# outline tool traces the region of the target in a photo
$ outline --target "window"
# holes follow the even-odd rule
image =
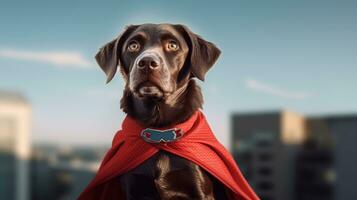
[[[272,190],[274,188],[274,184],[272,182],[266,181],[262,181],[257,184],[257,185],[260,190]]]
[[[262,161],[271,161],[273,159],[273,155],[269,153],[262,153],[258,155],[259,159]]]
[[[258,169],[258,173],[261,175],[266,176],[272,175],[273,173],[273,169],[271,168],[266,167],[262,167]]]

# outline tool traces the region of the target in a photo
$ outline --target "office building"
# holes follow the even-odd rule
[[[31,108],[25,98],[19,94],[8,92],[0,91],[0,164],[0,194],[2,199],[11,200],[27,200],[29,195],[29,173],[28,162],[30,154],[30,134]]]
[[[357,115],[337,115],[304,117],[296,113],[284,111],[274,112],[256,112],[235,114],[232,118],[232,152],[244,175],[260,197],[264,200],[277,200],[281,199],[290,200],[341,200],[357,198],[357,190],[353,190],[356,174],[357,161],[353,156],[357,154],[357,150],[354,146],[357,139]]]
[[[306,136],[304,125],[305,121],[303,117],[295,113],[286,111],[282,112],[251,113],[247,113],[237,114],[233,116],[232,121],[233,138],[232,153],[246,178],[251,185],[260,197],[265,200],[269,200],[290,199],[294,192],[295,173],[294,168],[296,155],[298,150],[297,146],[303,142]]]

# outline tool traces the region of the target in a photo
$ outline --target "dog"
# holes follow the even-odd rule
[[[183,123],[202,108],[203,98],[200,87],[196,83],[196,79],[204,81],[206,74],[217,60],[221,52],[217,46],[194,33],[186,26],[178,24],[142,24],[142,25],[129,25],[122,34],[102,47],[95,57],[99,65],[107,76],[107,83],[111,81],[118,70],[122,75],[125,81],[125,86],[121,102],[121,108],[131,118],[144,127],[161,128]],[[166,151],[160,151],[136,167],[115,178],[115,190],[120,192],[122,199],[148,200],[169,199],[185,199],[190,200],[195,199],[218,200],[235,199],[222,183],[196,163],[182,157]],[[155,140],[159,143],[179,139],[183,135],[177,130],[157,131],[151,129],[142,132],[142,136],[146,137],[146,141]]]

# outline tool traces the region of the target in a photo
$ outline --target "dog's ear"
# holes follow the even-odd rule
[[[190,65],[192,75],[196,77],[202,81],[204,81],[206,72],[211,68],[218,58],[221,52],[214,44],[205,40],[198,35],[189,30],[190,29],[183,25],[175,25],[184,36],[189,47]]]
[[[116,38],[106,44],[101,48],[100,49],[95,56],[95,58],[98,64],[105,73],[107,76],[107,83],[109,83],[113,78],[117,70],[118,65],[121,67],[124,72],[124,73],[128,73],[121,64],[120,59],[120,52],[123,44],[126,39],[137,27],[136,25],[129,25],[131,26],[127,26],[125,30]]]

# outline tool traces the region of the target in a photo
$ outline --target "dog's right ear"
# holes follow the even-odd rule
[[[107,76],[107,81],[105,82],[109,83],[113,78],[117,70],[118,65],[123,68],[124,72],[125,70],[123,66],[121,66],[120,57],[120,53],[122,46],[124,42],[127,38],[138,26],[134,25],[131,25],[126,27],[126,28],[119,36],[103,46],[97,53],[95,56],[95,58],[98,64],[105,73]]]

